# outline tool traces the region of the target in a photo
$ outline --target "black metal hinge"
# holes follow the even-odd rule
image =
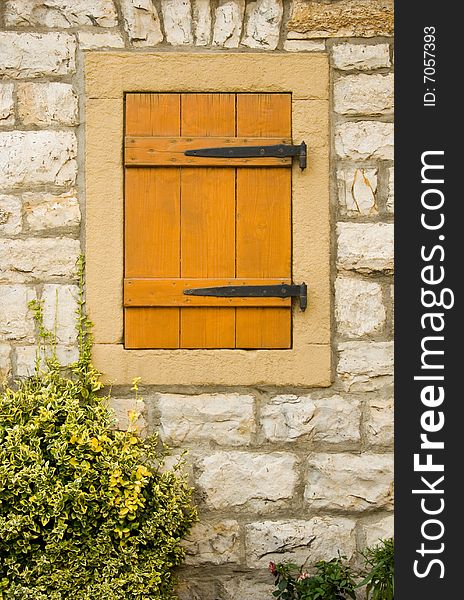
[[[253,158],[276,157],[280,158],[295,157],[299,157],[299,166],[303,171],[307,165],[307,147],[304,141],[299,145],[293,145],[281,144],[265,146],[235,146],[204,148],[184,151],[184,155],[193,156],[219,158]]]
[[[272,297],[283,298],[298,297],[300,308],[303,312],[307,307],[307,286],[304,282],[299,284],[262,285],[254,286],[250,285],[209,287],[185,289],[183,293],[186,295],[223,297]]]

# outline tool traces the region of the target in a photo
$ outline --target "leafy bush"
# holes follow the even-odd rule
[[[275,575],[277,591],[272,592],[274,596],[281,600],[345,600],[349,598],[355,599],[355,583],[349,567],[343,563],[343,556],[327,561],[321,561],[315,564],[316,573],[312,575],[300,569],[295,564],[282,564],[276,565],[271,562],[268,569]]]
[[[368,572],[365,578],[359,585],[366,585],[366,598],[372,600],[393,600],[394,596],[394,541],[392,538],[383,540],[376,546],[366,549],[363,554],[365,561],[365,567]]]
[[[43,369],[37,360],[37,375],[17,384],[17,388],[7,387],[0,397],[0,598],[28,600],[72,600],[173,599],[173,567],[180,564],[185,556],[180,542],[196,519],[195,509],[190,504],[191,492],[178,468],[167,470],[163,468],[164,453],[159,448],[156,436],[142,439],[134,429],[125,432],[112,429],[113,419],[100,392],[102,385],[90,361],[89,323],[83,314],[83,297],[80,293],[78,323],[80,358],[66,373],[55,358],[53,334],[43,329],[40,303],[34,306],[42,341],[53,348]]]

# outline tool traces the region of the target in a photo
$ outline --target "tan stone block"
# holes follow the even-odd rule
[[[329,4],[305,0],[295,0],[292,15],[287,28],[292,31],[303,33],[309,37],[360,37],[389,36],[393,34],[393,0],[340,0]]]

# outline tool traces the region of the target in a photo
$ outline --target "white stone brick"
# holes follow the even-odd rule
[[[80,31],[78,34],[79,49],[84,50],[95,49],[108,47],[109,48],[120,48],[124,47],[124,40],[121,34],[116,31]]]
[[[28,307],[28,303],[36,297],[35,291],[25,286],[17,285],[0,285],[0,340],[13,340],[34,341],[34,323],[32,314]]]
[[[75,55],[76,45],[74,36],[66,33],[51,32],[47,33],[20,33],[9,31],[0,33],[0,74],[12,78],[27,78],[25,77],[67,75],[75,72]]]
[[[298,477],[295,469],[297,460],[294,455],[284,452],[277,452],[263,455],[254,453],[235,451],[214,453],[202,459],[197,466],[201,470],[201,474],[197,481],[198,488],[204,495],[205,501],[208,507],[219,510],[231,507],[240,507],[253,510],[261,510],[270,505],[275,508],[281,506],[293,496]]]
[[[303,520],[267,521],[246,525],[246,558],[247,566],[251,568],[266,568],[270,562],[290,562],[300,565],[305,563],[309,567],[321,560],[330,560],[338,555],[338,551],[349,559],[354,555],[356,546],[355,522],[349,519],[328,517],[324,516]]]
[[[311,456],[308,461],[307,484],[305,490],[305,500],[310,510],[335,510],[364,511],[382,508],[391,510],[393,499],[393,455],[364,454],[360,455],[336,454],[320,454]]]
[[[160,435],[169,445],[181,445],[194,442],[204,443],[212,441],[220,445],[229,445],[236,446],[249,444],[255,428],[253,408],[254,402],[252,396],[236,394],[204,394],[196,396],[187,396],[176,394],[160,394],[158,404],[161,415]]]
[[[196,566],[206,564],[212,564],[217,565],[229,563],[237,563],[240,559],[240,528],[238,522],[232,519],[228,519],[214,522],[202,522],[197,524],[187,536],[184,545],[186,549],[186,564]]]
[[[367,443],[371,448],[382,447],[388,447],[392,445],[394,441],[394,411],[393,400],[374,399],[369,402],[369,406],[368,414],[365,420],[365,427]]]
[[[40,126],[56,124],[71,126],[77,124],[78,120],[78,101],[77,96],[73,89],[72,85],[57,82],[47,83],[31,83],[22,83],[18,85],[18,113],[21,120],[25,125],[36,125]]]
[[[38,239],[32,238],[23,240],[17,239],[0,239],[0,281],[13,282],[42,281],[47,278],[62,277],[74,277],[76,272],[76,262],[80,253],[80,245],[79,240],[64,238],[48,238]]]
[[[378,209],[376,196],[377,192],[377,169],[371,168],[354,168],[340,167],[337,172],[337,178],[339,201],[341,214],[351,216],[370,216],[378,214]]]
[[[24,210],[24,215],[26,223],[31,231],[39,231],[52,230],[58,228],[76,228],[80,222],[80,211],[79,204],[76,194],[76,190],[72,190],[59,195],[50,193],[34,192],[23,194]]]
[[[14,87],[12,83],[0,83],[0,125],[12,125],[14,122],[14,106],[13,89]]]
[[[192,25],[192,12],[190,0],[161,0],[161,4],[163,16],[165,33],[167,42],[173,46],[184,45],[193,43]]]
[[[394,140],[394,128],[393,123],[386,123],[374,121],[361,121],[357,122],[348,122],[337,125],[335,133],[335,143],[337,154],[343,158],[349,158],[354,160],[376,158],[393,160]]]
[[[20,199],[14,196],[2,195],[0,193],[0,234],[8,236],[9,235],[15,235],[21,232],[21,203]]]
[[[215,20],[213,34],[213,45],[218,46],[223,46],[227,48],[239,47],[245,8],[245,0],[219,0],[219,4],[215,12]]]
[[[76,137],[74,133],[66,131],[13,131],[9,132],[0,132],[0,187],[8,188],[21,185],[29,186],[43,184],[69,185],[75,182],[77,169],[76,156]]]
[[[391,515],[378,520],[361,524],[361,530],[364,540],[365,547],[372,547],[378,545],[381,540],[392,538],[394,535],[394,516]]]
[[[389,382],[393,373],[393,342],[355,342],[344,342],[339,344],[339,359],[337,371],[345,385],[345,389],[356,389],[375,390],[382,386],[385,381]]]
[[[210,0],[193,0],[193,19],[195,43],[196,45],[201,46],[209,45],[211,40],[211,32],[212,20]]]
[[[336,44],[332,47],[333,61],[335,68],[342,70],[372,70],[380,68],[387,68],[391,66],[389,48],[389,44],[381,44],[363,45],[347,43]]]
[[[75,343],[77,335],[76,328],[77,317],[76,314],[77,307],[78,287],[74,285],[45,284],[42,291],[44,325],[46,329],[55,333],[58,343],[69,345]]]
[[[251,48],[261,48],[270,50],[274,50],[278,45],[280,34],[280,28],[283,12],[282,0],[257,0],[250,4],[247,10],[247,21],[245,31],[245,35],[242,44]]]
[[[284,44],[284,51],[295,52],[305,51],[316,52],[325,52],[325,43],[317,41],[309,40],[286,40]]]
[[[393,74],[382,75],[380,74],[357,74],[355,75],[348,75],[337,79],[334,83],[334,101],[335,111],[340,114],[352,115],[357,114],[375,115],[390,114],[393,112]]]
[[[34,375],[36,371],[37,346],[20,346],[15,349],[16,355],[16,375],[19,377],[30,377]],[[57,358],[62,366],[67,366],[78,360],[78,351],[77,347],[57,346],[56,351]],[[40,369],[45,369],[45,363],[43,358],[44,352],[42,354]],[[49,348],[46,353],[49,357],[51,353]]]
[[[393,224],[379,223],[352,223],[340,222],[337,227],[338,235],[338,254],[337,265],[339,269],[349,271],[353,270],[364,273],[379,272],[392,273],[394,265],[394,237]]]
[[[141,433],[145,432],[147,428],[147,423],[145,417],[145,403],[143,399],[132,397],[134,398],[110,398],[109,403],[109,407],[115,419],[115,427],[119,430],[135,430]]]
[[[338,277],[335,283],[335,311],[338,333],[345,336],[354,337],[360,337],[364,335],[371,335],[380,332],[385,325],[386,313],[383,302],[381,285],[375,282],[352,278]]]
[[[11,373],[11,362],[10,357],[11,349],[9,345],[5,344],[0,344],[0,388],[4,381],[8,379]]]
[[[273,442],[291,442],[301,438],[306,438],[316,442],[332,444],[352,444],[360,441],[360,406],[357,400],[345,400],[339,396],[321,399],[313,399],[309,396],[282,395],[275,397],[262,408],[261,421],[266,440]]]
[[[161,29],[159,16],[156,8],[151,0],[121,0],[121,5],[125,28],[128,33],[131,42],[135,47],[155,46],[163,41],[163,35]]]
[[[272,593],[275,589],[274,585],[269,581],[259,581],[255,573],[253,573],[251,578],[235,573],[233,577],[225,579],[221,581],[221,600],[268,600],[272,598]],[[218,594],[209,596],[203,595],[197,598],[187,597],[189,598],[184,600],[203,600],[206,598],[219,598]]]
[[[394,167],[390,167],[389,169],[388,190],[388,194],[386,206],[388,212],[392,214],[394,213]]]
[[[56,27],[62,28],[80,26],[91,26],[112,27],[117,25],[117,15],[113,0],[6,0],[5,7],[5,21],[8,26],[33,26]]]

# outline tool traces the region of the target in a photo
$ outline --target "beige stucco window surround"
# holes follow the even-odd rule
[[[328,62],[326,54],[176,53],[87,52],[85,59],[86,93],[86,224],[87,304],[90,317],[94,323],[94,363],[103,372],[106,380],[118,384],[126,384],[139,375],[145,384],[172,385],[223,385],[326,386],[331,383],[330,280],[329,267],[330,261],[328,85]],[[301,172],[295,160],[292,179],[293,223],[293,277],[296,282],[304,281],[308,284],[309,304],[307,311],[302,313],[295,302],[293,310],[293,348],[288,350],[126,350],[123,346],[123,163],[122,159],[124,94],[127,92],[290,92],[292,96],[292,125],[294,143],[305,140],[308,146],[308,168]]]

